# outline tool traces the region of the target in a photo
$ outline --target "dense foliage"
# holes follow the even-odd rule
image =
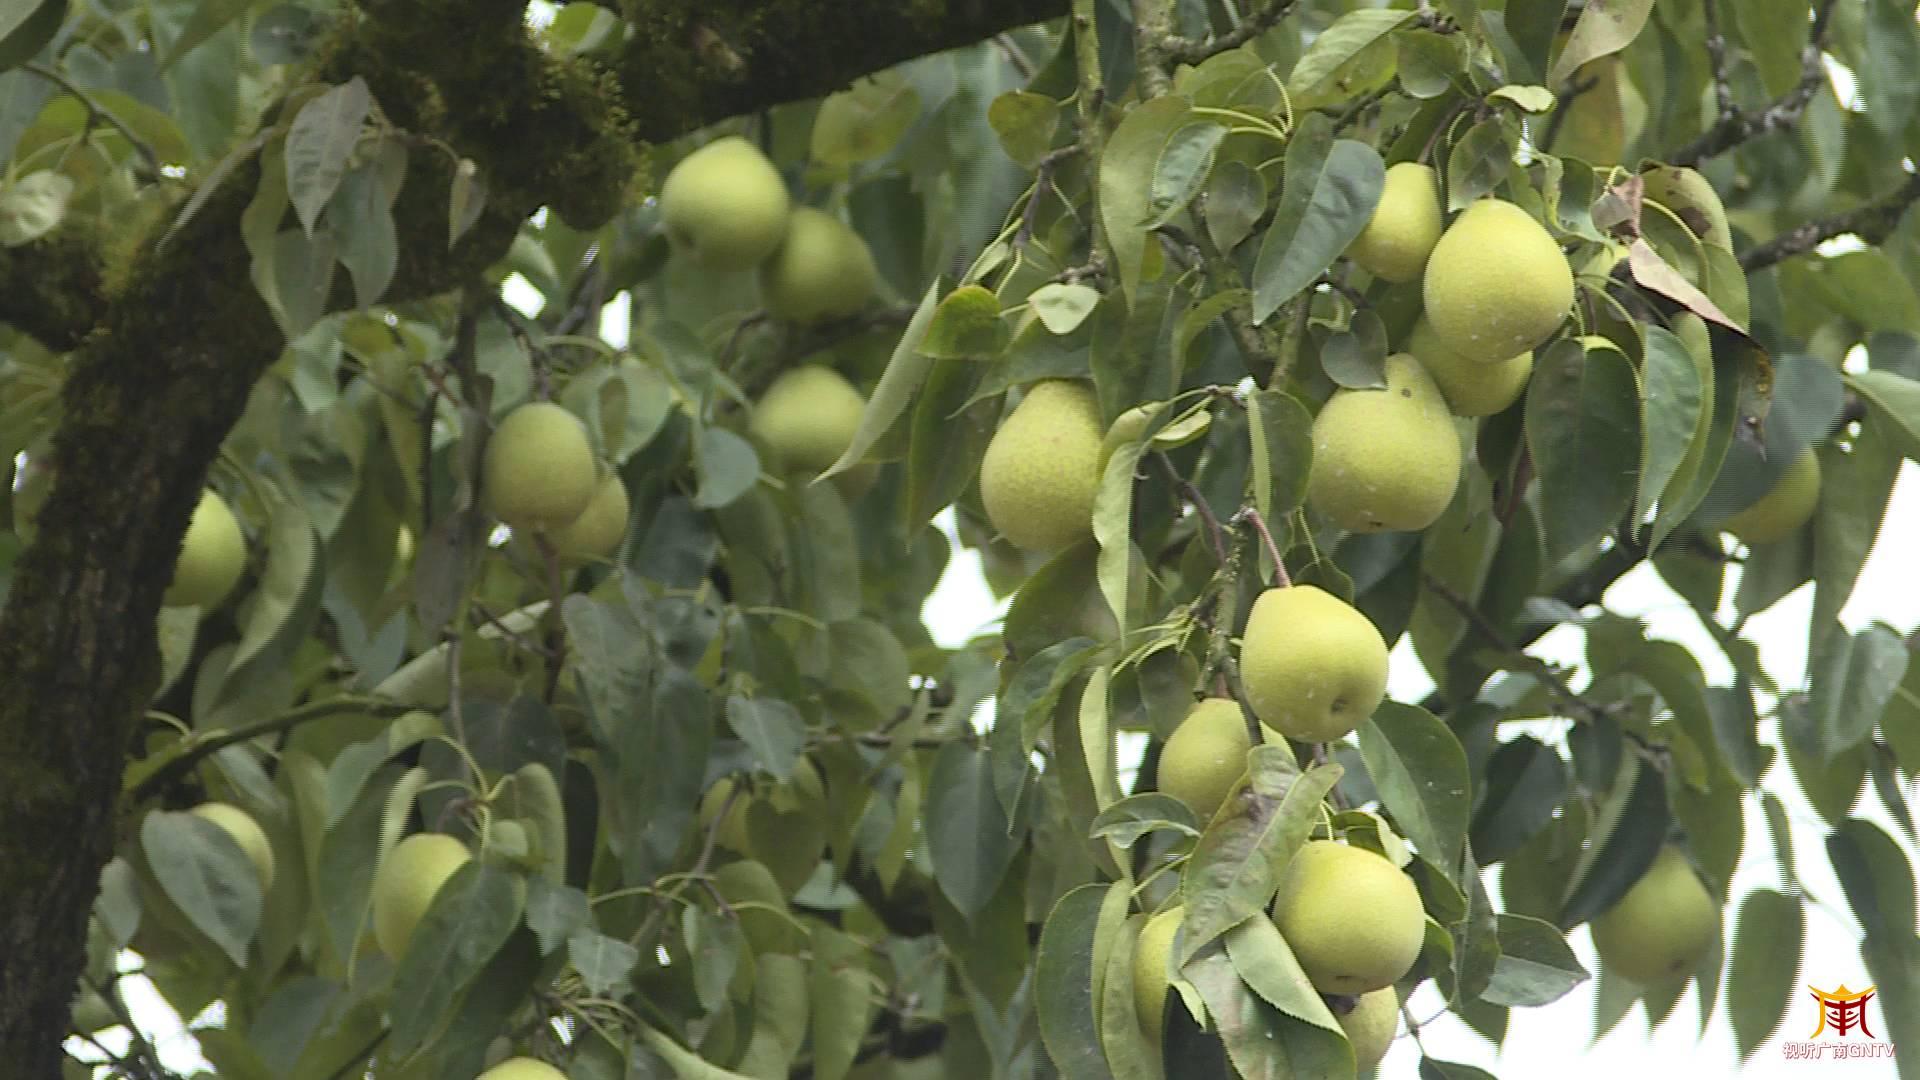
[[[1367,1071],[1392,1032],[1460,1022],[1491,1041],[1590,977],[1565,940],[1592,924],[1603,1031],[1640,1003],[1660,1023],[1690,987],[1751,1054],[1797,999],[1806,913],[1776,786],[1783,772],[1818,812],[1891,1042],[1920,1046],[1920,963],[1907,789],[1920,769],[1920,668],[1896,627],[1839,624],[1904,460],[1920,456],[1920,177],[1920,24],[1901,0],[1441,0],[1385,6],[1341,0],[1084,0],[958,49],[940,11],[915,12],[924,53],[805,102],[745,87],[786,8],[567,3],[456,40],[445,4],[30,0],[0,5],[0,321],[0,594],[8,596],[0,850],[42,849],[54,772],[29,727],[92,680],[133,695],[91,748],[119,786],[73,797],[115,817],[46,859],[99,882],[81,964],[0,975],[0,1006],[49,978],[71,1006],[68,1075],[92,1076],[131,955],[225,1078],[470,1078],[508,1058],[540,1058],[572,1077],[1339,1077]],[[197,459],[146,434],[121,451],[192,464],[191,483],[86,475],[141,397],[184,410],[196,378],[231,409]],[[1710,686],[1700,658],[1604,601],[1613,582],[1648,561],[1713,633],[1735,678]],[[977,551],[1006,619],[958,648],[937,644],[922,615],[958,544]],[[51,587],[51,568],[103,558],[96,521],[165,504],[125,593]],[[1808,685],[1782,685],[1759,665],[1747,620],[1809,586]],[[137,622],[128,673],[106,653],[33,659],[61,613],[91,625]],[[643,97],[757,108],[679,139]],[[1383,700],[1388,649],[1406,640],[1436,689],[1423,701]],[[1772,836],[1782,887],[1729,896],[1734,865]],[[1526,652],[1551,628],[1584,633],[1585,664],[1563,671]],[[61,1040],[23,1007],[0,1021],[0,1049]],[[17,929],[44,900],[16,876],[2,895]],[[165,1075],[136,1032],[118,1074]],[[1853,816],[1869,788],[1904,836]],[[1423,1058],[1423,1078],[1485,1075]],[[549,1076],[518,1060],[498,1080]]]

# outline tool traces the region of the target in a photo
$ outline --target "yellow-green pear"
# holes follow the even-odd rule
[[[473,857],[464,843],[450,835],[420,832],[402,840],[389,852],[376,871],[371,892],[372,919],[375,939],[383,953],[397,962],[403,957],[415,930],[444,883]]]
[[[1532,349],[1544,342],[1566,317],[1573,301],[1573,273],[1559,245],[1542,225],[1516,204],[1486,197],[1469,205],[1443,234],[1431,254],[1423,280],[1425,311],[1437,335],[1457,353],[1496,362]]]
[[[1419,278],[1442,232],[1444,223],[1436,174],[1431,166],[1415,162],[1400,162],[1387,169],[1380,199],[1366,227],[1347,248],[1346,255],[1374,276],[1393,283],[1405,283]]]
[[[1342,738],[1371,716],[1385,696],[1389,655],[1382,634],[1366,616],[1341,599],[1311,584],[1266,589],[1254,602],[1245,629],[1240,656],[1241,678],[1248,701],[1261,721],[1287,737],[1306,742],[1323,742]]]
[[[790,195],[779,172],[759,149],[740,136],[725,136],[693,151],[675,165],[662,184],[658,203],[669,242],[711,268],[734,271],[751,269],[773,254],[785,237],[790,213]]]
[[[1391,986],[1413,967],[1425,937],[1425,915],[1420,896],[1411,879],[1390,861],[1371,850],[1327,840],[1310,840],[1296,852],[1283,872],[1273,910],[1273,919],[1315,987],[1325,993],[1360,995]]]
[[[1422,365],[1435,382],[1452,412],[1461,417],[1489,416],[1503,411],[1517,400],[1529,380],[1533,367],[1533,353],[1528,351],[1501,361],[1489,363],[1465,356],[1447,347],[1434,332],[1428,320],[1422,315],[1409,334],[1407,349]]]
[[[1183,906],[1175,906],[1150,917],[1142,929],[1132,956],[1133,989],[1136,1012],[1142,1027],[1152,1041],[1158,1042],[1163,1032],[1165,999],[1171,986],[1168,968],[1174,939],[1184,915]]]
[[[230,804],[219,802],[207,802],[192,808],[190,812],[215,824],[228,834],[243,851],[254,868],[263,895],[270,890],[275,874],[275,859],[272,847],[265,833],[254,818],[245,811]]]
[[[1348,531],[1419,530],[1431,525],[1451,502],[1461,474],[1461,451],[1452,415],[1439,387],[1418,360],[1404,353],[1388,356],[1385,367],[1386,388],[1338,389],[1322,408],[1313,425],[1313,452],[1306,499],[1314,509]]]
[[[482,495],[489,510],[504,523],[514,528],[549,529],[565,526],[586,510],[598,487],[599,470],[586,428],[577,418],[556,403],[541,401],[520,405],[502,420],[486,444],[482,466]]]
[[[1698,171],[1682,166],[1658,165],[1642,173],[1643,199],[1655,202],[1673,212],[1696,237],[1730,251],[1732,242],[1724,204],[1710,182]],[[1643,214],[1660,212],[1648,208]]]
[[[716,847],[744,855],[749,853],[747,826],[748,805],[752,800],[751,794],[743,789],[737,797],[733,794],[739,782],[735,777],[723,777],[711,786],[703,796],[697,811],[697,821],[703,829],[712,827],[724,807],[728,817],[718,826],[715,836]]]
[[[1158,764],[1157,789],[1184,802],[1203,824],[1212,818],[1246,771],[1251,744],[1245,720],[1237,702],[1228,698],[1209,698],[1196,703],[1164,744]],[[1264,737],[1266,742],[1281,744],[1282,735],[1268,726]]]
[[[566,1074],[553,1066],[533,1058],[521,1056],[507,1059],[480,1074],[477,1080],[567,1080]]]
[[[1822,471],[1817,453],[1808,446],[1780,476],[1769,491],[1757,501],[1723,521],[1719,527],[1749,545],[1772,544],[1791,535],[1809,520],[1817,507],[1822,484]]]
[[[761,296],[768,311],[776,317],[793,322],[812,323],[856,314],[871,301],[877,281],[877,270],[865,241],[839,218],[814,208],[801,206],[792,211],[784,241],[760,269]]]
[[[1051,551],[1068,546],[1090,535],[1093,503],[1098,488],[1104,427],[1092,388],[1077,380],[1046,380],[1034,384],[992,438],[982,460],[979,481],[984,508],[993,527],[1011,543],[1028,550]]]
[[[238,581],[245,567],[246,555],[245,540],[237,521],[225,501],[214,491],[204,490],[194,510],[175,565],[173,577],[163,595],[162,603],[167,606],[212,608],[226,598]]]
[[[1643,985],[1659,985],[1679,980],[1693,971],[1712,948],[1719,929],[1720,912],[1714,900],[1678,846],[1665,845],[1639,880],[1614,905],[1591,921],[1592,940],[1601,960],[1611,971]]]
[[[816,474],[833,465],[850,446],[866,406],[866,400],[854,386],[836,370],[820,365],[805,365],[782,373],[767,389],[754,408],[749,429],[772,453],[784,469]]]
[[[1356,1068],[1362,1070],[1374,1067],[1383,1059],[1393,1040],[1397,1030],[1400,1004],[1397,989],[1389,986],[1358,996],[1353,1009],[1336,1017],[1347,1036],[1354,1055]]]
[[[610,557],[618,550],[626,535],[629,520],[630,502],[626,485],[618,473],[611,469],[603,469],[593,495],[584,511],[569,523],[548,533],[548,540],[563,559],[584,560]]]

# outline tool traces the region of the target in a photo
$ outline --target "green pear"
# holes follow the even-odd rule
[[[740,781],[730,776],[716,781],[704,794],[697,810],[697,821],[702,829],[712,828],[722,809],[726,808],[727,816],[715,832],[715,844],[721,849],[744,855],[750,854],[747,827],[748,806],[752,800],[751,792],[743,791],[737,796],[733,794]]]
[[[670,242],[710,268],[735,271],[751,269],[772,255],[785,237],[790,215],[790,197],[780,173],[757,147],[739,136],[725,136],[697,149],[678,162],[663,182],[659,196],[661,218]]]
[[[1359,995],[1351,1011],[1335,1016],[1347,1036],[1354,1055],[1356,1068],[1363,1071],[1377,1065],[1384,1057],[1397,1031],[1400,1001],[1395,987],[1389,986]]]
[[[1407,349],[1422,365],[1435,382],[1452,412],[1461,417],[1489,416],[1503,411],[1517,400],[1527,384],[1533,368],[1533,353],[1528,351],[1501,361],[1489,363],[1464,356],[1448,348],[1434,332],[1428,320],[1422,315],[1409,334]]]
[[[1048,380],[1034,383],[990,441],[981,464],[979,481],[983,503],[990,522],[1001,535],[1021,548],[1046,552],[1066,547],[1090,535],[1093,504],[1100,480],[1101,450],[1105,431],[1093,391],[1085,383],[1073,380]]]
[[[815,475],[837,462],[851,444],[866,407],[866,400],[842,374],[823,365],[806,365],[786,371],[773,381],[754,408],[749,430],[772,452],[776,461],[785,469]]]
[[[1549,232],[1520,206],[1486,197],[1469,205],[1443,234],[1431,254],[1423,280],[1425,311],[1437,335],[1455,352],[1494,363],[1540,346],[1565,319],[1573,301],[1573,274],[1564,254]]]
[[[787,914],[788,901],[779,883],[763,863],[747,859],[727,863],[714,872],[713,883],[715,890],[738,915],[743,933],[755,954],[777,953],[798,954],[804,945],[804,934]]]
[[[1592,920],[1591,929],[1595,949],[1608,969],[1641,985],[1671,984],[1692,972],[1712,948],[1720,927],[1720,912],[1714,900],[1679,847],[1664,845],[1649,867],[1616,904]]]
[[[1698,171],[1683,166],[1657,165],[1641,174],[1643,185],[1643,199],[1655,202],[1673,212],[1696,237],[1729,251],[1733,248],[1724,203],[1711,183]],[[1658,213],[1658,210],[1647,210],[1643,213]]]
[[[766,309],[777,318],[797,323],[812,323],[858,314],[873,298],[878,274],[866,242],[838,217],[804,205],[793,210],[783,242],[759,270],[762,296]]]
[[[553,402],[539,401],[520,406],[507,414],[487,441],[482,464],[482,496],[489,510],[504,523],[516,529],[555,529],[572,522],[586,510],[600,484],[598,466],[585,426],[569,412]]]
[[[1452,500],[1459,480],[1462,456],[1453,418],[1441,390],[1419,361],[1406,354],[1394,354],[1386,360],[1384,389],[1339,389],[1323,406],[1313,425],[1313,452],[1306,499],[1314,509],[1348,531],[1420,530],[1434,523]]]
[[[791,779],[759,794],[744,791],[733,799],[727,817],[719,826],[715,836],[716,846],[764,863],[786,895],[798,890],[813,873],[826,842],[824,814],[825,785],[812,759],[802,756],[797,762]],[[710,827],[738,781],[728,776],[715,783],[703,798],[697,813],[702,828]]]
[[[561,558],[576,561],[608,558],[616,552],[625,538],[629,522],[630,502],[626,485],[618,473],[610,469],[603,469],[592,497],[581,514],[565,525],[549,531],[548,540]]]
[[[1395,284],[1419,279],[1442,232],[1444,223],[1436,173],[1431,166],[1414,162],[1400,162],[1387,169],[1380,198],[1369,223],[1348,247],[1345,255],[1376,277]]]
[[[244,810],[229,804],[220,802],[207,802],[192,808],[191,813],[212,822],[228,834],[246,855],[254,867],[263,897],[270,889],[275,876],[275,859],[272,847],[266,835],[254,818]]]
[[[376,870],[371,892],[374,936],[382,952],[397,963],[404,955],[417,926],[445,882],[473,857],[465,844],[450,835],[420,832],[404,839],[391,850]]]
[[[1425,934],[1425,915],[1420,896],[1411,879],[1387,859],[1370,850],[1327,840],[1310,840],[1299,849],[1283,870],[1272,917],[1314,986],[1324,993],[1363,995],[1392,985],[1411,969],[1420,953]]]
[[[1313,585],[1301,584],[1264,590],[1255,601],[1246,624],[1240,656],[1241,679],[1249,703],[1260,720],[1288,738],[1308,742],[1326,742],[1344,737],[1370,716],[1385,696],[1388,666],[1387,646],[1380,632],[1366,616],[1341,599]]]
[[[1156,1044],[1163,1034],[1165,1000],[1171,985],[1169,966],[1174,939],[1184,916],[1183,906],[1175,906],[1150,917],[1142,929],[1132,957],[1133,990],[1136,1013],[1143,1029]]]
[[[245,540],[237,521],[225,501],[212,490],[204,490],[194,510],[175,564],[173,577],[163,595],[162,603],[167,606],[212,608],[226,598],[241,577],[246,561]]]
[[[1158,764],[1157,789],[1184,802],[1203,824],[1212,818],[1245,773],[1251,745],[1247,726],[1238,703],[1230,698],[1210,698],[1197,702],[1164,744]],[[1269,727],[1264,738],[1268,742],[1280,745],[1283,736]]]
[[[1782,473],[1769,491],[1757,501],[1724,520],[1719,527],[1750,546],[1769,544],[1782,540],[1799,530],[1812,516],[1818,505],[1822,484],[1822,472],[1819,459],[1813,448],[1808,447]]]
[[[507,1059],[480,1074],[477,1080],[567,1080],[566,1074],[553,1066],[533,1058],[521,1056]]]

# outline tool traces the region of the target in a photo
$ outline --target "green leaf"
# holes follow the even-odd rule
[[[798,710],[786,701],[767,697],[749,697],[734,693],[726,702],[726,715],[730,728],[749,748],[757,763],[783,783],[792,779],[795,765],[806,743],[805,722]]]
[[[1567,767],[1560,755],[1530,735],[1522,734],[1500,745],[1487,760],[1484,769],[1485,793],[1474,816],[1469,837],[1475,856],[1488,863],[1498,862],[1516,851],[1553,820],[1568,792]]]
[[[526,886],[521,878],[495,865],[476,860],[463,865],[437,890],[395,971],[391,1015],[390,1052],[407,1056],[422,1047],[454,1008],[460,996],[501,949],[521,920]]]
[[[1799,733],[1801,747],[1817,747],[1826,763],[1860,744],[1871,734],[1901,682],[1910,658],[1900,634],[1884,624],[1876,623],[1851,636],[1836,626],[1822,637],[1809,666],[1812,694],[1802,722],[1812,727]],[[1783,718],[1783,728],[1794,722]]]
[[[1140,926],[1147,918],[1142,914],[1127,920],[1124,898],[1103,911],[1103,923],[1096,931],[1095,962],[1101,961],[1103,954],[1098,945],[1104,940],[1112,942],[1104,954],[1104,968],[1099,986],[1099,1033],[1106,1060],[1117,1080],[1159,1080],[1160,1072],[1155,1066],[1155,1053],[1140,1023],[1133,990],[1133,956]],[[1123,892],[1127,889],[1124,882],[1116,882],[1113,889]],[[1111,930],[1104,924],[1119,920]]]
[[[1492,1074],[1473,1066],[1424,1057],[1421,1061],[1418,1073],[1420,1080],[1498,1080]]]
[[[0,246],[18,247],[41,237],[55,229],[65,218],[69,200],[74,192],[75,184],[72,178],[60,172],[41,170],[19,178],[0,191]]]
[[[1015,816],[1028,774],[1028,755],[1032,752],[1068,685],[1081,676],[1100,654],[1098,644],[1084,637],[1074,637],[1045,648],[1021,663],[999,701],[995,727],[990,738],[994,756],[994,788],[1000,804],[1009,819]]]
[[[1316,36],[1288,75],[1287,91],[1296,109],[1308,107],[1310,100],[1325,95],[1341,71],[1372,46],[1383,43],[1392,32],[1406,23],[1413,16],[1409,11],[1368,9],[1346,12]]]
[[[869,451],[887,432],[912,401],[933,362],[932,358],[920,353],[919,348],[937,309],[941,283],[935,281],[930,283],[893,352],[887,367],[870,395],[853,438],[839,460],[821,474],[821,480],[842,473],[860,463]]]
[[[357,75],[348,82],[328,89],[302,106],[288,130],[284,149],[288,196],[308,237],[313,237],[318,219],[341,183],[373,104],[368,85]]]
[[[711,1012],[724,1007],[747,946],[742,917],[730,917],[689,905],[682,912],[682,938],[691,961],[695,996],[704,1010]],[[759,911],[746,917],[777,919],[781,917]],[[746,862],[738,864],[766,872],[759,863]],[[765,879],[770,887],[777,890],[779,886],[768,875]]]
[[[1061,112],[1058,102],[1044,95],[1022,90],[1003,93],[994,99],[987,109],[987,119],[1008,155],[1024,169],[1035,170],[1052,147]]]
[[[1489,101],[1507,101],[1523,111],[1534,114],[1544,114],[1555,107],[1555,95],[1546,86],[1510,84],[1495,89],[1486,96]]]
[[[1880,531],[1900,467],[1899,451],[1883,420],[1877,416],[1860,425],[1848,448],[1830,442],[1817,447],[1823,479],[1814,524],[1814,604],[1808,625],[1816,630],[1814,645],[1818,644],[1818,630],[1832,626],[1852,595],[1860,573]]]
[[[64,23],[68,12],[68,0],[8,0],[0,6],[0,71],[15,68],[32,60],[56,35]],[[7,146],[9,156],[13,147]]]
[[[1013,836],[1010,822],[995,793],[988,754],[952,740],[937,752],[929,780],[923,821],[937,885],[962,916],[970,920],[980,914],[994,894],[1020,846],[1021,838]]]
[[[163,71],[172,67],[186,54],[209,39],[244,14],[254,4],[253,0],[201,0],[194,5],[190,16],[169,47],[161,67]]]
[[[700,485],[694,496],[694,505],[702,509],[716,509],[730,505],[754,488],[760,476],[760,464],[756,451],[747,440],[725,428],[707,426],[700,431],[695,458],[695,466]]]
[[[1920,67],[1920,28],[1916,28],[1914,14],[1901,0],[1869,0],[1864,6],[1866,15],[1861,62],[1857,70],[1868,123],[1888,140],[1900,137],[1920,101],[1920,83],[1913,75]]]
[[[200,932],[215,944],[236,967],[247,967],[248,946],[260,924],[263,905],[259,877],[250,859],[235,840],[213,822],[190,813],[154,811],[141,822],[140,839],[144,859],[165,894]]]
[[[679,1080],[755,1080],[755,1078],[727,1070],[712,1064],[681,1045],[665,1034],[650,1026],[643,1024],[638,1027],[639,1040],[649,1049],[665,1061]]]
[[[1549,86],[1557,86],[1564,82],[1581,66],[1591,60],[1619,52],[1627,47],[1639,34],[1653,8],[1653,0],[1618,0],[1614,2],[1590,5],[1583,9],[1566,43],[1548,71],[1546,81]]]
[[[1051,333],[1061,335],[1072,332],[1091,314],[1101,299],[1101,293],[1088,286],[1077,283],[1048,282],[1029,295],[1028,300],[1041,324]]]
[[[1130,442],[1117,447],[1105,462],[1092,510],[1092,531],[1099,548],[1095,572],[1101,593],[1116,622],[1116,629],[1123,643],[1131,628],[1130,611],[1140,598],[1129,595],[1133,579],[1134,548],[1132,534],[1135,474],[1146,447],[1142,443]]]
[[[1051,1063],[1065,1080],[1104,1080],[1111,1077],[1100,1045],[1094,994],[1095,932],[1109,887],[1089,883],[1066,893],[1057,901],[1042,926],[1034,972],[1036,1008],[1040,1030]]]
[[[1009,337],[1007,326],[1002,319],[998,300],[992,292],[980,285],[968,284],[955,290],[940,301],[919,345],[919,350],[923,355],[939,359],[968,359],[997,354],[1005,348]]]
[[[1224,944],[1233,965],[1249,988],[1280,1011],[1329,1031],[1343,1031],[1321,995],[1314,987],[1281,933],[1269,918],[1251,918],[1226,933]]]
[[[1544,539],[1549,559],[1558,560],[1608,532],[1630,508],[1634,498],[1641,455],[1640,394],[1634,369],[1624,356],[1613,349],[1584,350],[1578,342],[1562,340],[1540,354],[1526,397],[1526,436],[1539,481]]]
[[[1226,126],[1210,120],[1185,124],[1170,135],[1155,162],[1149,192],[1149,229],[1166,224],[1182,213],[1203,188],[1212,170],[1217,152],[1227,133]]]
[[[626,982],[639,960],[638,950],[631,944],[605,935],[590,928],[582,928],[572,933],[567,940],[568,962],[579,975],[582,983],[590,994],[604,997],[612,994]]]
[[[900,69],[885,69],[855,83],[851,88],[828,95],[819,106],[811,131],[810,154],[813,160],[824,165],[846,167],[885,157],[901,140],[920,117],[921,102],[913,83]]]
[[[1183,98],[1171,95],[1151,99],[1129,109],[1109,136],[1098,166],[1097,187],[1099,211],[1125,297],[1130,303],[1142,280],[1148,236],[1147,222],[1152,219],[1151,184],[1157,162],[1172,133],[1186,120],[1191,106]]]
[[[1561,931],[1548,922],[1526,916],[1502,913],[1498,917],[1499,957],[1495,964],[1491,980],[1479,996],[1489,1003],[1512,1007],[1538,1007],[1560,999],[1590,977],[1566,943]]]
[[[1870,370],[1846,375],[1845,383],[1867,401],[1878,418],[1889,424],[1900,433],[1901,452],[1907,459],[1920,460],[1920,382],[1886,370]]]
[[[1635,521],[1646,520],[1655,503],[1665,498],[1668,489],[1694,440],[1706,394],[1699,367],[1678,337],[1659,325],[1649,324],[1644,329],[1644,361],[1642,370],[1646,388],[1643,427],[1645,438],[1645,454],[1634,509]]]
[[[856,1060],[868,1028],[872,1003],[869,988],[871,977],[865,962],[865,947],[856,939],[827,927],[814,927],[810,937],[813,954],[809,988],[812,1007],[811,1033],[814,1052],[814,1076],[824,1080],[844,1080]]]
[[[353,280],[357,302],[362,309],[372,306],[383,296],[392,281],[398,265],[398,242],[392,207],[399,189],[386,186],[391,174],[371,165],[350,170],[343,178],[326,208],[331,231],[335,238],[337,254]],[[403,163],[405,150],[394,143],[401,156]]]
[[[1350,139],[1332,139],[1325,126],[1303,121],[1286,156],[1285,182],[1274,220],[1264,237],[1253,275],[1255,322],[1262,322],[1316,280],[1347,248],[1370,221],[1384,185],[1384,163],[1372,146]],[[1322,144],[1313,140],[1316,135],[1326,140],[1323,158],[1317,155]]]
[[[1514,166],[1515,145],[1514,134],[1506,118],[1494,116],[1471,127],[1453,146],[1448,156],[1446,170],[1449,211],[1459,211],[1483,196],[1492,192],[1504,182]]]
[[[1757,889],[1743,900],[1735,922],[1727,987],[1727,1010],[1742,1061],[1746,1059],[1779,1028],[1791,1001],[1798,998],[1798,980],[1805,937],[1805,913],[1801,898],[1769,889]]]
[[[1226,947],[1214,942],[1180,969],[1205,1002],[1209,1020],[1222,1041],[1238,1075],[1251,1080],[1339,1076],[1352,1068],[1352,1056],[1344,1037],[1334,1031],[1286,1014],[1254,992],[1237,970]]]
[[[525,923],[536,936],[542,955],[549,955],[569,941],[576,932],[593,927],[593,917],[587,896],[577,888],[554,885],[542,879],[533,879],[530,884],[525,910]]]
[[[1431,863],[1449,869],[1460,863],[1472,800],[1466,755],[1450,728],[1419,706],[1386,701],[1359,728],[1359,742],[1366,770],[1396,826]]]
[[[1090,838],[1107,838],[1124,848],[1130,848],[1142,837],[1153,831],[1167,831],[1194,837],[1201,835],[1200,825],[1187,805],[1177,798],[1157,792],[1144,792],[1125,797],[1109,806],[1095,817],[1090,828]]]

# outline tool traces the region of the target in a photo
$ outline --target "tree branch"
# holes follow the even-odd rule
[[[1216,54],[1237,48],[1277,25],[1295,6],[1296,0],[1264,0],[1260,7],[1246,16],[1240,24],[1227,33],[1205,41],[1175,37],[1166,43],[1163,53],[1169,63],[1197,64]]]
[[[185,749],[138,783],[130,794],[131,802],[137,804],[162,792],[188,774],[202,761],[223,749],[264,736],[288,731],[306,722],[352,713],[397,717],[418,707],[413,705],[377,698],[346,696],[312,702],[262,720],[195,740]]]
[[[1879,200],[1850,210],[1806,222],[1742,253],[1738,258],[1742,267],[1748,274],[1771,266],[1787,258],[1808,252],[1827,240],[1853,234],[1870,246],[1881,245],[1899,224],[1909,207],[1920,198],[1920,174],[1909,173],[1903,184],[1893,192]]]
[[[1827,80],[1823,57],[1827,27],[1836,0],[1818,0],[1808,34],[1808,41],[1802,53],[1802,76],[1796,85],[1757,113],[1740,109],[1733,101],[1724,55],[1725,40],[1719,35],[1716,7],[1711,0],[1705,6],[1709,22],[1707,47],[1714,71],[1713,80],[1720,116],[1702,135],[1669,156],[1672,163],[1689,167],[1728,151],[1754,138],[1794,126],[1817,90]]]

